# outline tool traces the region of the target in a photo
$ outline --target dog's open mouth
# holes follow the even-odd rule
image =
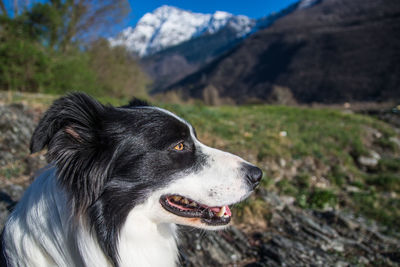
[[[164,209],[178,216],[190,218],[200,218],[203,223],[210,225],[225,225],[229,223],[231,219],[231,212],[229,206],[215,207],[210,207],[192,200],[188,198],[177,195],[165,195],[160,198],[160,202]]]

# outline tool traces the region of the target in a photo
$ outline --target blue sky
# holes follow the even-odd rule
[[[166,1],[146,0],[142,1],[134,0],[129,0],[132,11],[129,15],[126,25],[134,26],[137,22],[144,14],[153,10],[162,5],[170,5],[195,12],[206,13],[212,13],[218,10],[229,12],[236,15],[245,15],[252,18],[259,18],[280,10],[297,1],[298,0],[248,0],[244,1],[232,0],[170,0]]]

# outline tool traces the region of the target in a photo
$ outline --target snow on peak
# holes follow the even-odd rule
[[[181,10],[179,8],[172,6],[167,5],[163,5],[159,7],[152,12],[155,14],[166,14],[177,10]]]
[[[206,33],[214,33],[228,25],[237,32],[238,37],[242,36],[250,32],[255,23],[253,20],[245,16],[235,16],[229,13],[221,11],[217,11],[213,14],[208,14],[196,13],[184,10],[172,6],[164,5],[156,9],[150,13],[146,13],[138,22],[134,28],[130,27],[125,29],[115,38],[109,39],[111,45],[124,45],[130,50],[137,53],[141,56],[149,55],[169,47],[183,42]]]
[[[233,15],[227,12],[221,11],[217,11],[213,14],[213,18],[217,20],[221,20],[229,18],[233,16]]]
[[[298,6],[298,9],[304,9],[312,6],[318,3],[321,0],[301,0]]]

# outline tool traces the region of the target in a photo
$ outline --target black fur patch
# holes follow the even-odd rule
[[[137,107],[150,106],[150,104],[146,101],[141,99],[135,98],[133,98],[129,103],[128,105],[122,106],[122,108],[130,108]]]

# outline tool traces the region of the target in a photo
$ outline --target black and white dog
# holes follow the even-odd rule
[[[207,146],[198,141],[194,128],[183,119],[163,109],[150,106],[140,101],[132,101],[129,106],[119,107],[105,106],[85,94],[75,93],[57,100],[44,115],[34,133],[31,142],[31,151],[36,152],[48,147],[47,155],[50,165],[43,170],[28,189],[10,216],[5,227],[2,240],[3,248],[2,254],[7,266],[74,266],[78,267],[129,266],[173,266],[177,263],[176,224],[214,230],[226,227],[231,219],[230,205],[245,199],[260,181],[263,171],[236,156]]]

